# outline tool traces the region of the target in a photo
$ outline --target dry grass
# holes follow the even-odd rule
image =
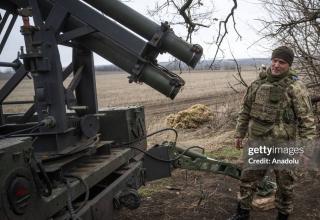
[[[233,142],[234,130],[238,114],[244,93],[244,91],[236,95],[233,93],[224,95],[224,102],[222,103],[219,102],[208,106],[213,114],[212,120],[206,123],[195,129],[177,129],[179,134],[179,138],[178,139],[179,145],[187,147],[196,145],[204,147],[208,152],[219,150],[220,148],[229,147],[229,148],[233,146]],[[146,123],[148,133],[159,130],[168,126],[166,123],[166,117],[169,115],[165,115],[161,116],[155,116],[147,118]],[[169,132],[165,132],[165,133],[157,135],[148,139],[148,143],[152,146],[154,144],[160,143],[164,140],[174,140],[174,134]]]
[[[97,75],[97,84],[100,106],[105,106],[124,105],[134,103],[134,104],[138,103],[142,104],[149,103],[166,103],[171,101],[171,100],[144,84],[140,85],[134,84],[128,84],[128,80],[126,78],[126,74],[111,74],[107,75]],[[177,100],[207,96],[224,91],[231,91],[230,87],[228,87],[227,82],[236,83],[236,81],[232,76],[233,72],[192,72],[190,73],[184,73],[181,75],[186,82],[185,86],[175,99]],[[243,73],[244,78],[249,81],[251,81],[257,77],[256,71],[249,71]]]
[[[110,73],[106,74],[100,73],[96,75],[98,100],[99,100],[99,108],[110,106],[120,106],[134,104],[159,103],[174,103],[174,102],[145,84],[140,85],[134,84],[136,83],[128,84],[127,73]],[[227,83],[235,84],[237,82],[233,77],[234,72],[192,72],[188,73],[184,73],[181,75],[187,83],[175,100],[194,98],[213,95],[218,92],[231,91],[231,90]],[[32,80],[25,79],[20,84],[7,99],[6,101],[21,100],[32,100],[34,95]],[[243,72],[243,76],[249,83],[258,76],[255,71]],[[26,109],[26,106],[19,106],[10,106],[3,108],[7,111],[18,112]],[[6,82],[4,80],[0,80],[0,87]],[[71,79],[66,79],[65,86]]]

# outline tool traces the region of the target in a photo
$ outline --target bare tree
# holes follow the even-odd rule
[[[264,3],[265,7],[269,13],[269,17],[267,19],[261,20],[263,24],[262,34],[267,38],[275,39],[277,43],[287,45],[294,49],[297,56],[297,62],[300,72],[305,73],[306,79],[312,84],[319,84],[320,82],[320,25],[320,0],[260,0]]]
[[[220,47],[228,31],[227,25],[230,21],[233,22],[233,26],[237,34],[241,37],[236,28],[236,24],[234,16],[234,13],[237,8],[237,0],[233,0],[233,7],[231,7],[229,12],[225,19],[220,21],[215,17],[214,6],[214,0],[158,0],[154,8],[148,11],[151,16],[161,21],[166,20],[172,25],[181,25],[185,27],[187,31],[186,41],[192,42],[192,38],[194,34],[202,28],[212,28],[213,24],[218,23],[218,33],[212,43],[216,43],[217,47],[213,60],[209,67],[211,69],[219,51],[220,51]],[[216,30],[213,30],[212,36],[215,36]]]
[[[187,41],[192,42],[192,35],[196,32],[201,28],[209,28],[218,18],[213,18],[213,14],[214,6],[212,0],[204,2],[206,0],[161,0],[157,1],[154,8],[147,11],[149,14],[157,19],[162,21],[164,20],[168,21],[172,25],[180,25],[184,26],[187,30],[187,34],[186,39]]]

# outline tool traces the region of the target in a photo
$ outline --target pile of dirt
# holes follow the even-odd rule
[[[210,109],[206,106],[201,104],[196,104],[185,110],[179,112],[175,114],[170,114],[166,119],[166,121],[167,125],[173,128],[180,128],[184,129],[197,128],[203,124],[212,120],[213,118],[213,114]]]

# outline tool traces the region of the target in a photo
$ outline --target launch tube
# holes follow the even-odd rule
[[[152,21],[134,10],[123,3],[117,0],[83,0],[97,9],[104,13],[108,16],[120,23],[139,35],[148,40],[151,40],[155,33],[161,29],[160,25]],[[200,59],[203,51],[201,45],[196,45],[190,44],[174,34],[173,30],[168,30],[164,36],[162,42],[161,49],[169,53],[193,68],[194,68]]]

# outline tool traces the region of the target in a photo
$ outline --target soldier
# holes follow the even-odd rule
[[[271,59],[272,63],[270,68],[267,69],[266,74],[260,74],[260,78],[252,83],[249,87],[244,97],[242,106],[238,117],[235,138],[235,145],[237,149],[242,148],[242,141],[248,132],[248,142],[256,139],[261,140],[279,140],[288,141],[298,139],[312,139],[316,136],[315,121],[309,96],[306,88],[296,75],[290,68],[293,62],[294,54],[292,50],[284,45],[273,50]],[[234,220],[245,220],[250,218],[250,208],[257,182],[261,181],[266,173],[266,169],[249,169],[244,168],[241,176],[240,195],[237,212],[231,219]],[[274,169],[277,184],[276,201],[276,206],[278,210],[277,220],[283,220],[288,219],[289,214],[293,212],[293,194],[294,178],[293,171],[286,169]]]

